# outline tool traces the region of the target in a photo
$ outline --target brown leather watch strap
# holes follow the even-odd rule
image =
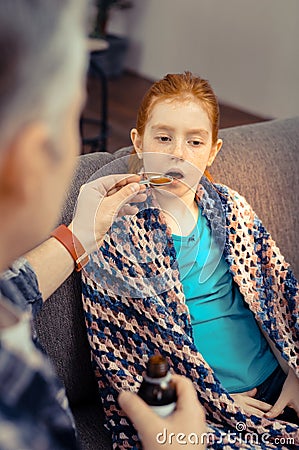
[[[80,271],[89,261],[89,257],[84,248],[80,242],[77,238],[70,230],[66,225],[59,225],[49,236],[56,238],[68,251],[71,255],[75,262],[75,267],[76,271]]]

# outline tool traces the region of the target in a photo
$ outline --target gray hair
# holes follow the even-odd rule
[[[37,119],[47,121],[52,128],[58,125],[83,77],[86,66],[85,33],[86,13],[83,0],[0,0],[0,149],[25,125]]]

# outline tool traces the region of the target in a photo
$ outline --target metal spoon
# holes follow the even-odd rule
[[[145,184],[155,186],[162,186],[170,184],[173,182],[173,177],[160,174],[162,175],[157,175],[149,176],[147,179],[143,180],[140,181],[139,184]]]

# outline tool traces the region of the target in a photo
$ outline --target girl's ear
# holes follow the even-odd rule
[[[139,159],[142,159],[142,141],[141,137],[138,132],[136,128],[133,128],[130,133],[131,140],[133,144],[134,148],[135,151]]]
[[[217,155],[221,148],[223,143],[222,139],[218,139],[216,143],[216,144],[213,145],[211,149],[207,165],[207,167],[210,167],[214,161]]]

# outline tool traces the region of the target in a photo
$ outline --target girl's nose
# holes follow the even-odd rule
[[[185,146],[185,142],[179,141],[181,142],[177,142],[173,156],[177,158],[178,159],[185,159],[185,150],[186,150]]]

